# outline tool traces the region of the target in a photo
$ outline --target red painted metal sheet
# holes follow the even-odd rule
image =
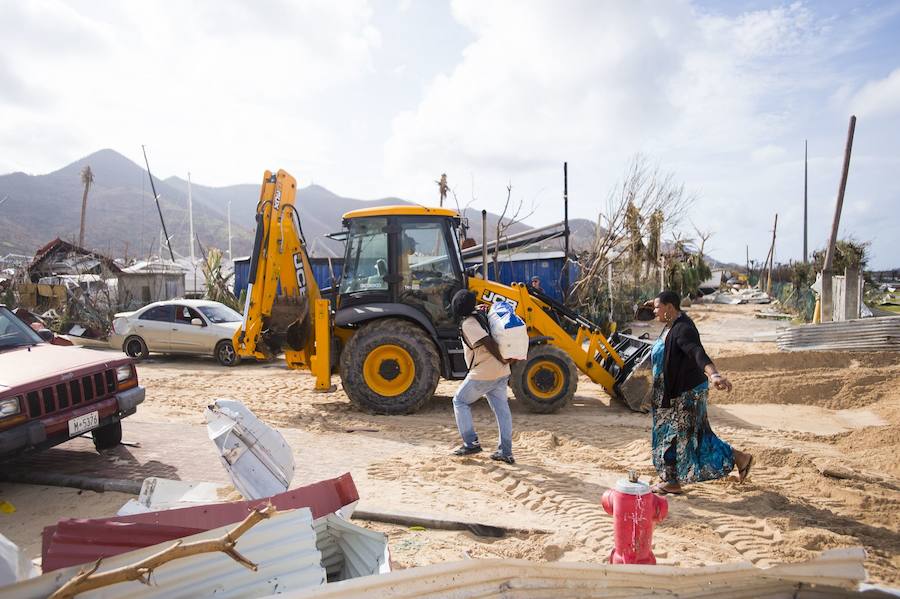
[[[358,492],[350,473],[295,489],[263,499],[213,504],[93,520],[62,520],[56,525],[45,528],[43,534],[42,565],[45,573],[62,567],[94,561],[101,557],[122,553],[168,540],[175,539],[241,521],[255,508],[270,503],[281,511],[305,507],[310,508],[314,519],[324,516],[359,500]],[[142,526],[133,528],[134,534],[130,540],[122,525],[137,524]]]
[[[141,548],[203,532],[203,529],[177,526],[163,526],[139,523],[102,522],[89,520],[72,519],[60,521],[55,527],[46,527],[45,532],[51,530],[50,536],[44,534],[44,546],[42,564],[43,571],[50,571],[95,560],[101,557],[109,557]]]

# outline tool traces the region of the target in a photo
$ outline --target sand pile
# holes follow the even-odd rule
[[[148,398],[134,418],[203,423],[203,408],[216,396],[240,399],[266,422],[316,435],[327,443],[332,462],[365,465],[351,470],[367,509],[395,510],[495,524],[545,529],[550,533],[487,539],[460,532],[411,531],[399,526],[371,525],[390,534],[392,555],[398,568],[459,559],[467,556],[603,562],[612,547],[612,520],[599,506],[600,495],[631,468],[648,480],[655,474],[650,461],[650,417],[630,412],[582,377],[574,403],[556,415],[532,415],[513,402],[515,466],[491,462],[486,453],[462,459],[449,457],[448,452],[459,443],[449,399],[459,383],[441,381],[436,396],[416,415],[397,417],[372,416],[355,411],[343,393],[316,394],[309,374],[285,370],[282,364],[246,364],[225,370],[209,360],[182,359],[153,360],[139,367]],[[764,566],[780,561],[806,559],[825,548],[865,545],[872,580],[900,586],[900,472],[896,458],[900,449],[900,356],[888,354],[778,353],[771,344],[752,343],[754,331],[776,326],[754,318],[746,306],[696,309],[702,337],[719,366],[735,383],[734,394],[712,393],[710,416],[713,428],[732,445],[754,453],[757,461],[748,484],[738,485],[735,477],[694,486],[686,496],[670,498],[670,517],[656,530],[655,551],[660,563],[690,565],[745,560]],[[485,449],[497,443],[496,424],[484,401],[474,408],[475,423]],[[347,443],[348,434],[370,441],[370,451],[364,442]]]

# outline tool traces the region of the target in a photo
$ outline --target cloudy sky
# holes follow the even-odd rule
[[[743,262],[746,244],[755,259],[765,258],[775,212],[779,214],[778,260],[800,259],[802,252],[803,146],[809,140],[810,247],[824,247],[834,210],[849,116],[859,117],[840,234],[873,243],[873,267],[900,267],[900,34],[900,3],[859,1],[791,3],[751,2],[386,0],[296,1],[116,1],[0,0],[0,172],[47,173],[101,148],[112,148],[141,163],[141,143],[148,147],[154,173],[216,186],[257,182],[265,169],[286,168],[304,185],[314,182],[344,196],[369,199],[393,196],[437,204],[436,180],[444,171],[461,202],[499,212],[510,183],[514,198],[535,209],[528,223],[537,226],[562,220],[562,162],[569,161],[570,215],[594,219],[634,153],[642,153],[698,196],[690,218],[699,228],[716,232],[709,243],[716,258]]]

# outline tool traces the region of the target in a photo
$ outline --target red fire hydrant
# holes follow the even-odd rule
[[[657,564],[652,549],[652,536],[654,524],[664,520],[668,511],[668,503],[666,499],[651,493],[649,485],[639,481],[635,471],[629,471],[629,480],[621,479],[617,482],[615,489],[610,489],[603,493],[601,503],[606,512],[614,516],[614,536],[615,546],[608,560],[613,564]]]

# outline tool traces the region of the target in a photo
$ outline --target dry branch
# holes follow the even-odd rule
[[[198,541],[184,544],[179,540],[169,547],[134,564],[120,567],[100,574],[95,574],[103,559],[97,560],[90,569],[81,571],[51,595],[49,599],[70,599],[84,592],[128,581],[139,581],[145,584],[150,584],[150,577],[155,569],[164,564],[173,560],[205,553],[218,552],[224,553],[243,566],[256,571],[257,565],[248,560],[235,549],[236,542],[245,533],[262,520],[269,518],[277,513],[275,508],[270,504],[261,509],[254,510],[237,526],[218,538]]]
[[[494,276],[499,280],[498,267],[501,239],[507,237],[507,232],[513,225],[522,221],[530,217],[535,212],[533,207],[527,214],[520,216],[523,206],[523,201],[519,200],[518,204],[509,219],[504,222],[510,206],[512,185],[508,183],[507,190],[507,196],[503,210],[496,223],[495,244],[493,255]],[[482,243],[486,243],[485,239]]]

